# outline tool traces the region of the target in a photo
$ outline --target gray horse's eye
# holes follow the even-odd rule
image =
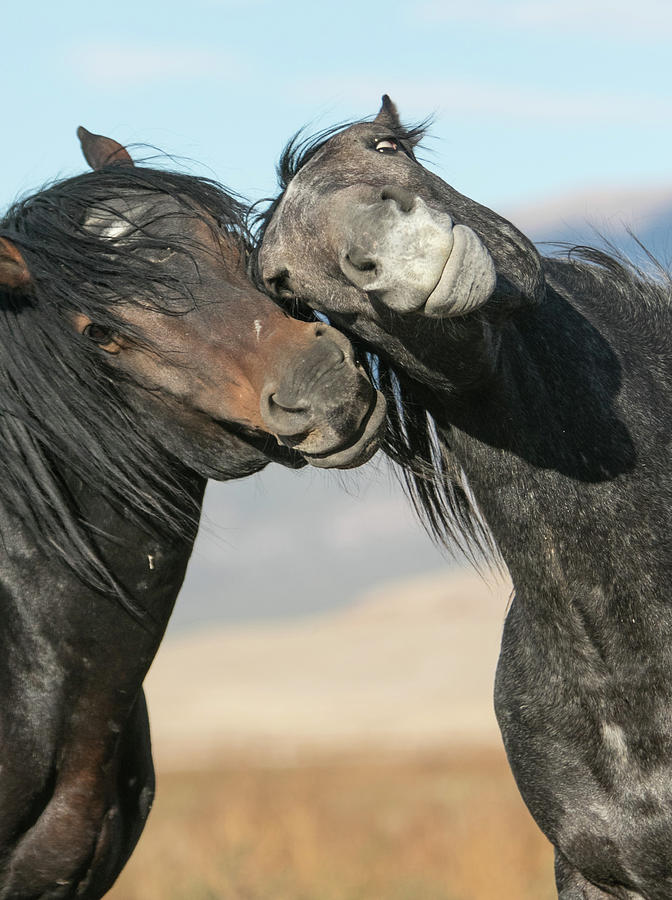
[[[381,153],[395,153],[398,149],[398,145],[396,141],[390,138],[379,140],[375,142],[375,150]]]

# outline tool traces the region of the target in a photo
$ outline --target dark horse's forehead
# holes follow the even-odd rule
[[[82,230],[88,239],[92,239],[106,257],[124,263],[126,273],[135,268],[146,278],[145,288],[155,282],[160,294],[152,299],[143,296],[142,304],[173,311],[190,308],[204,291],[212,293],[215,277],[219,282],[219,289],[224,279],[227,286],[225,291],[218,289],[213,294],[221,304],[224,300],[235,301],[237,293],[250,287],[246,274],[245,244],[242,234],[217,217],[214,211],[204,209],[188,197],[177,194],[171,195],[149,190],[126,190],[109,199],[96,200],[86,210]],[[116,302],[113,295],[107,299],[112,306]],[[133,295],[124,291],[127,300]]]

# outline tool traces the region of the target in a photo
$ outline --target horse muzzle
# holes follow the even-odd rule
[[[483,305],[493,293],[496,280],[495,265],[489,252],[477,234],[467,225],[454,223],[449,215],[429,207],[421,198],[395,186],[389,186],[380,190],[380,199],[370,203],[359,203],[345,211],[345,226],[339,260],[340,270],[350,282],[393,311],[402,315],[413,313],[433,318],[464,315]]]
[[[350,341],[332,327],[320,324],[316,328],[316,340],[302,354],[296,365],[288,367],[265,384],[260,399],[261,418],[266,428],[275,435],[279,443],[299,453],[310,465],[320,468],[352,468],[367,462],[378,449],[386,418],[386,405],[382,394],[375,390],[362,368],[356,363]]]

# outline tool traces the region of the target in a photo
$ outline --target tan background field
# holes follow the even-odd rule
[[[147,679],[158,779],[158,799],[136,853],[110,896],[114,900],[451,900],[543,900],[552,898],[552,854],[518,796],[502,750],[492,708],[492,681],[510,586],[500,575],[485,580],[470,572],[447,570],[407,582],[381,586],[347,609],[286,623],[228,626],[166,640]]]

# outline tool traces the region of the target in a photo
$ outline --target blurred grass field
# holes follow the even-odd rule
[[[517,793],[501,750],[450,751],[444,758],[342,756],[283,766],[235,762],[220,764],[217,769],[159,774],[157,799],[144,834],[128,866],[109,895],[110,900],[496,900],[553,900],[551,847],[537,829]]]

